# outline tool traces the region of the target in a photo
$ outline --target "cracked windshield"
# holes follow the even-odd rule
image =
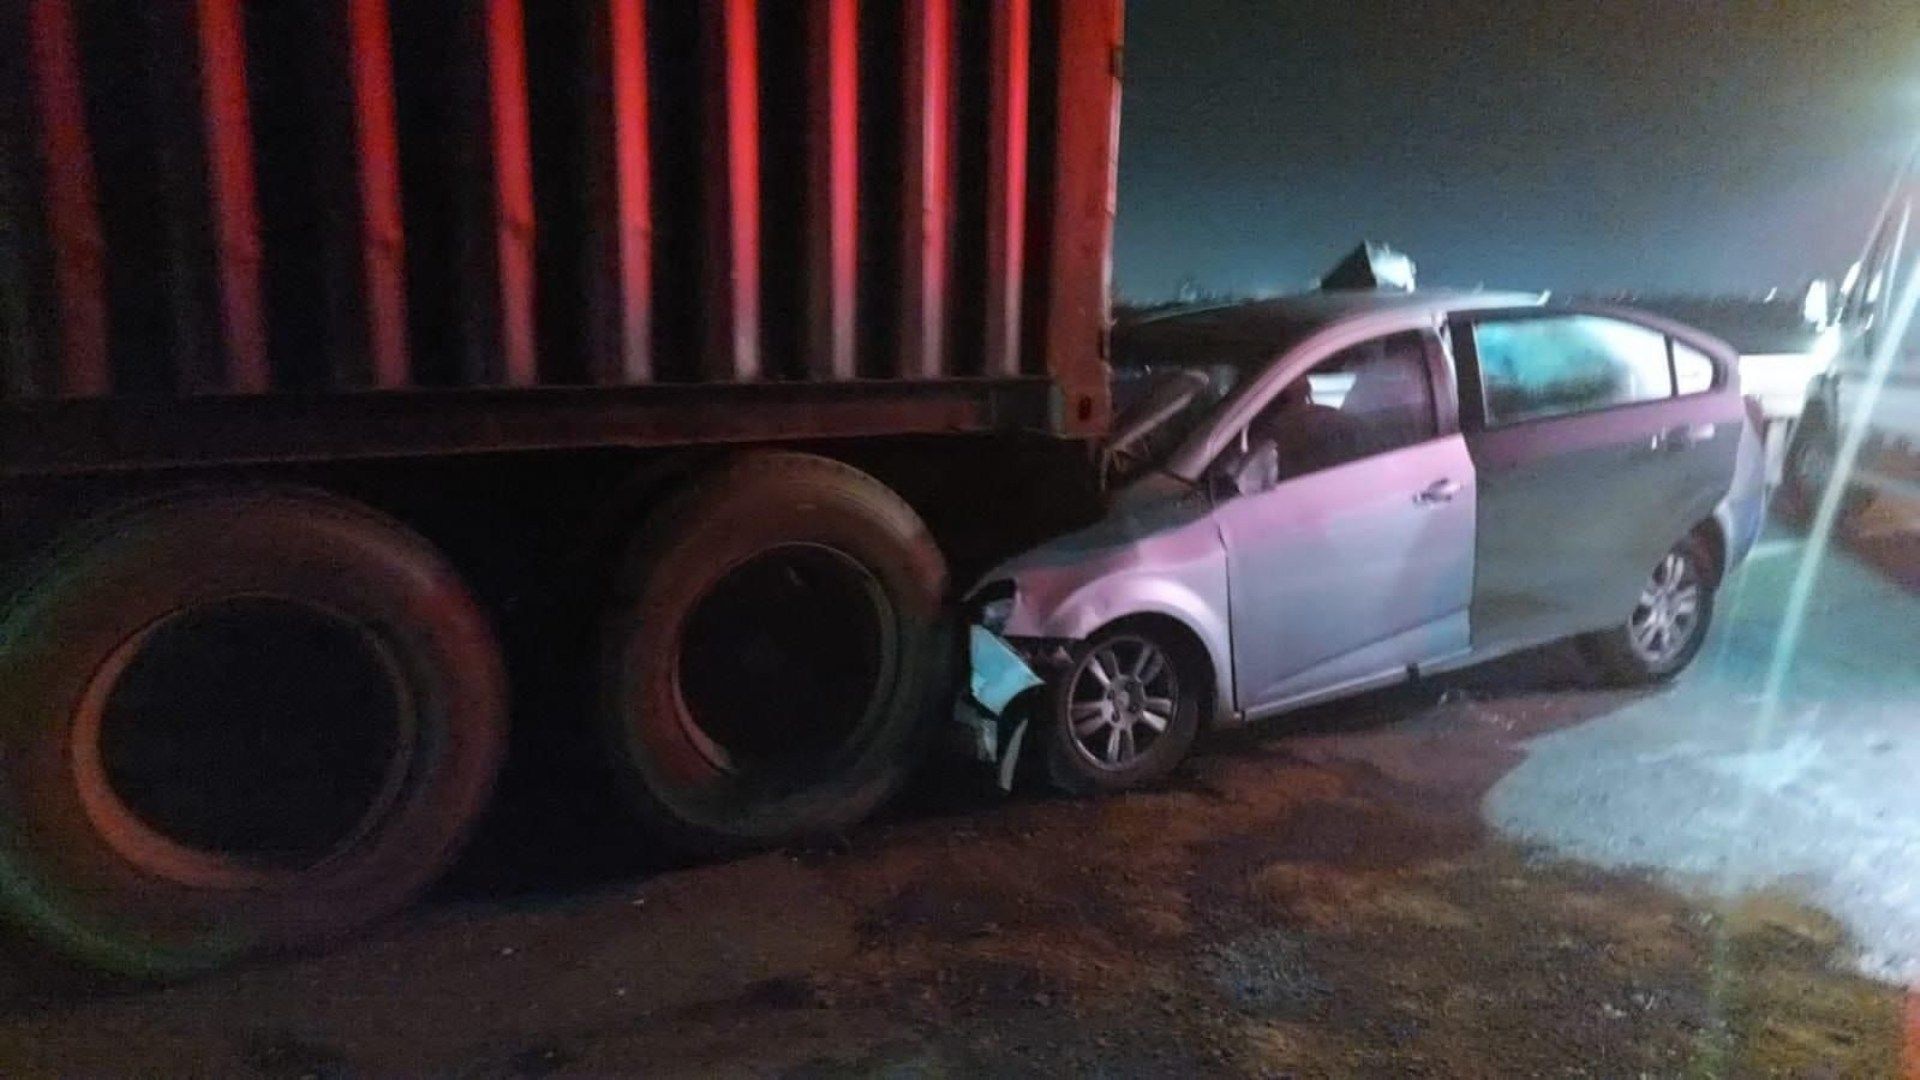
[[[1920,9],[1910,0],[1807,4],[1350,0],[10,0],[0,4],[0,257],[0,1077],[1920,1077]]]

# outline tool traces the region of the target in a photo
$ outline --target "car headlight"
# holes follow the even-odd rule
[[[986,629],[996,634],[1002,633],[1010,620],[1015,604],[1015,590],[1011,582],[1002,582],[986,587],[975,601],[974,621]]]
[[[1011,617],[1014,605],[1014,598],[1010,596],[983,604],[980,613],[980,625],[997,634],[1003,632]]]

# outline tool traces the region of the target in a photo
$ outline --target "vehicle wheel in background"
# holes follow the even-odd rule
[[[1185,758],[1197,734],[1206,684],[1204,668],[1188,641],[1151,622],[1130,620],[1099,631],[1074,653],[1074,662],[1051,687],[1051,717],[1045,733],[1049,774],[1057,787],[1072,793],[1112,792],[1137,787],[1164,777]]]
[[[618,775],[642,819],[660,838],[682,850],[699,853],[748,849],[851,825],[891,797],[918,762],[939,714],[948,708],[953,641],[943,607],[947,576],[941,552],[915,512],[876,479],[836,461],[793,453],[756,453],[699,476],[655,512],[626,552],[614,603],[604,629],[601,717]]]
[[[506,715],[505,676],[492,630],[456,574],[426,541],[368,509],[318,493],[272,490],[193,493],[148,502],[75,529],[25,575],[0,624],[0,911],[51,948],[97,968],[138,977],[173,977],[256,953],[323,942],[389,914],[409,901],[446,867],[487,799],[502,753]]]
[[[1833,483],[1839,448],[1838,434],[1821,411],[1810,411],[1796,427],[1787,451],[1784,465],[1782,509],[1797,523],[1810,524],[1829,485]],[[1871,502],[1871,493],[1851,485],[1840,497],[1835,527],[1843,529],[1861,514]]]
[[[1693,661],[1706,637],[1713,610],[1715,569],[1711,549],[1698,535],[1689,535],[1664,556],[1651,573],[1623,626],[1584,637],[1582,643],[1589,658],[1615,681],[1630,685],[1655,683],[1671,678]]]

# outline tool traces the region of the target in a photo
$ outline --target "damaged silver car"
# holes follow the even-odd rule
[[[972,593],[977,631],[1004,643],[1045,681],[1032,729],[1055,783],[1075,792],[1125,789],[1163,776],[1183,758],[1203,724],[1237,724],[1575,635],[1596,665],[1621,681],[1657,682],[1683,670],[1702,646],[1718,585],[1753,545],[1765,507],[1761,449],[1728,346],[1687,327],[1630,310],[1555,306],[1525,294],[1349,291],[1174,313],[1117,332],[1122,414],[1104,458],[1116,485],[1109,516],[1089,529],[1054,540],[994,570]]]

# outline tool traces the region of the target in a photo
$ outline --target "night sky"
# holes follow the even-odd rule
[[[1163,298],[1188,276],[1208,290],[1294,289],[1310,281],[1362,236],[1387,242],[1415,257],[1423,284],[1505,286],[1580,291],[1752,292],[1841,271],[1855,256],[1894,168],[1920,135],[1920,0],[1843,0],[1831,3],[1557,2],[1285,2],[1281,0],[1129,0],[1115,282],[1123,298]]]

